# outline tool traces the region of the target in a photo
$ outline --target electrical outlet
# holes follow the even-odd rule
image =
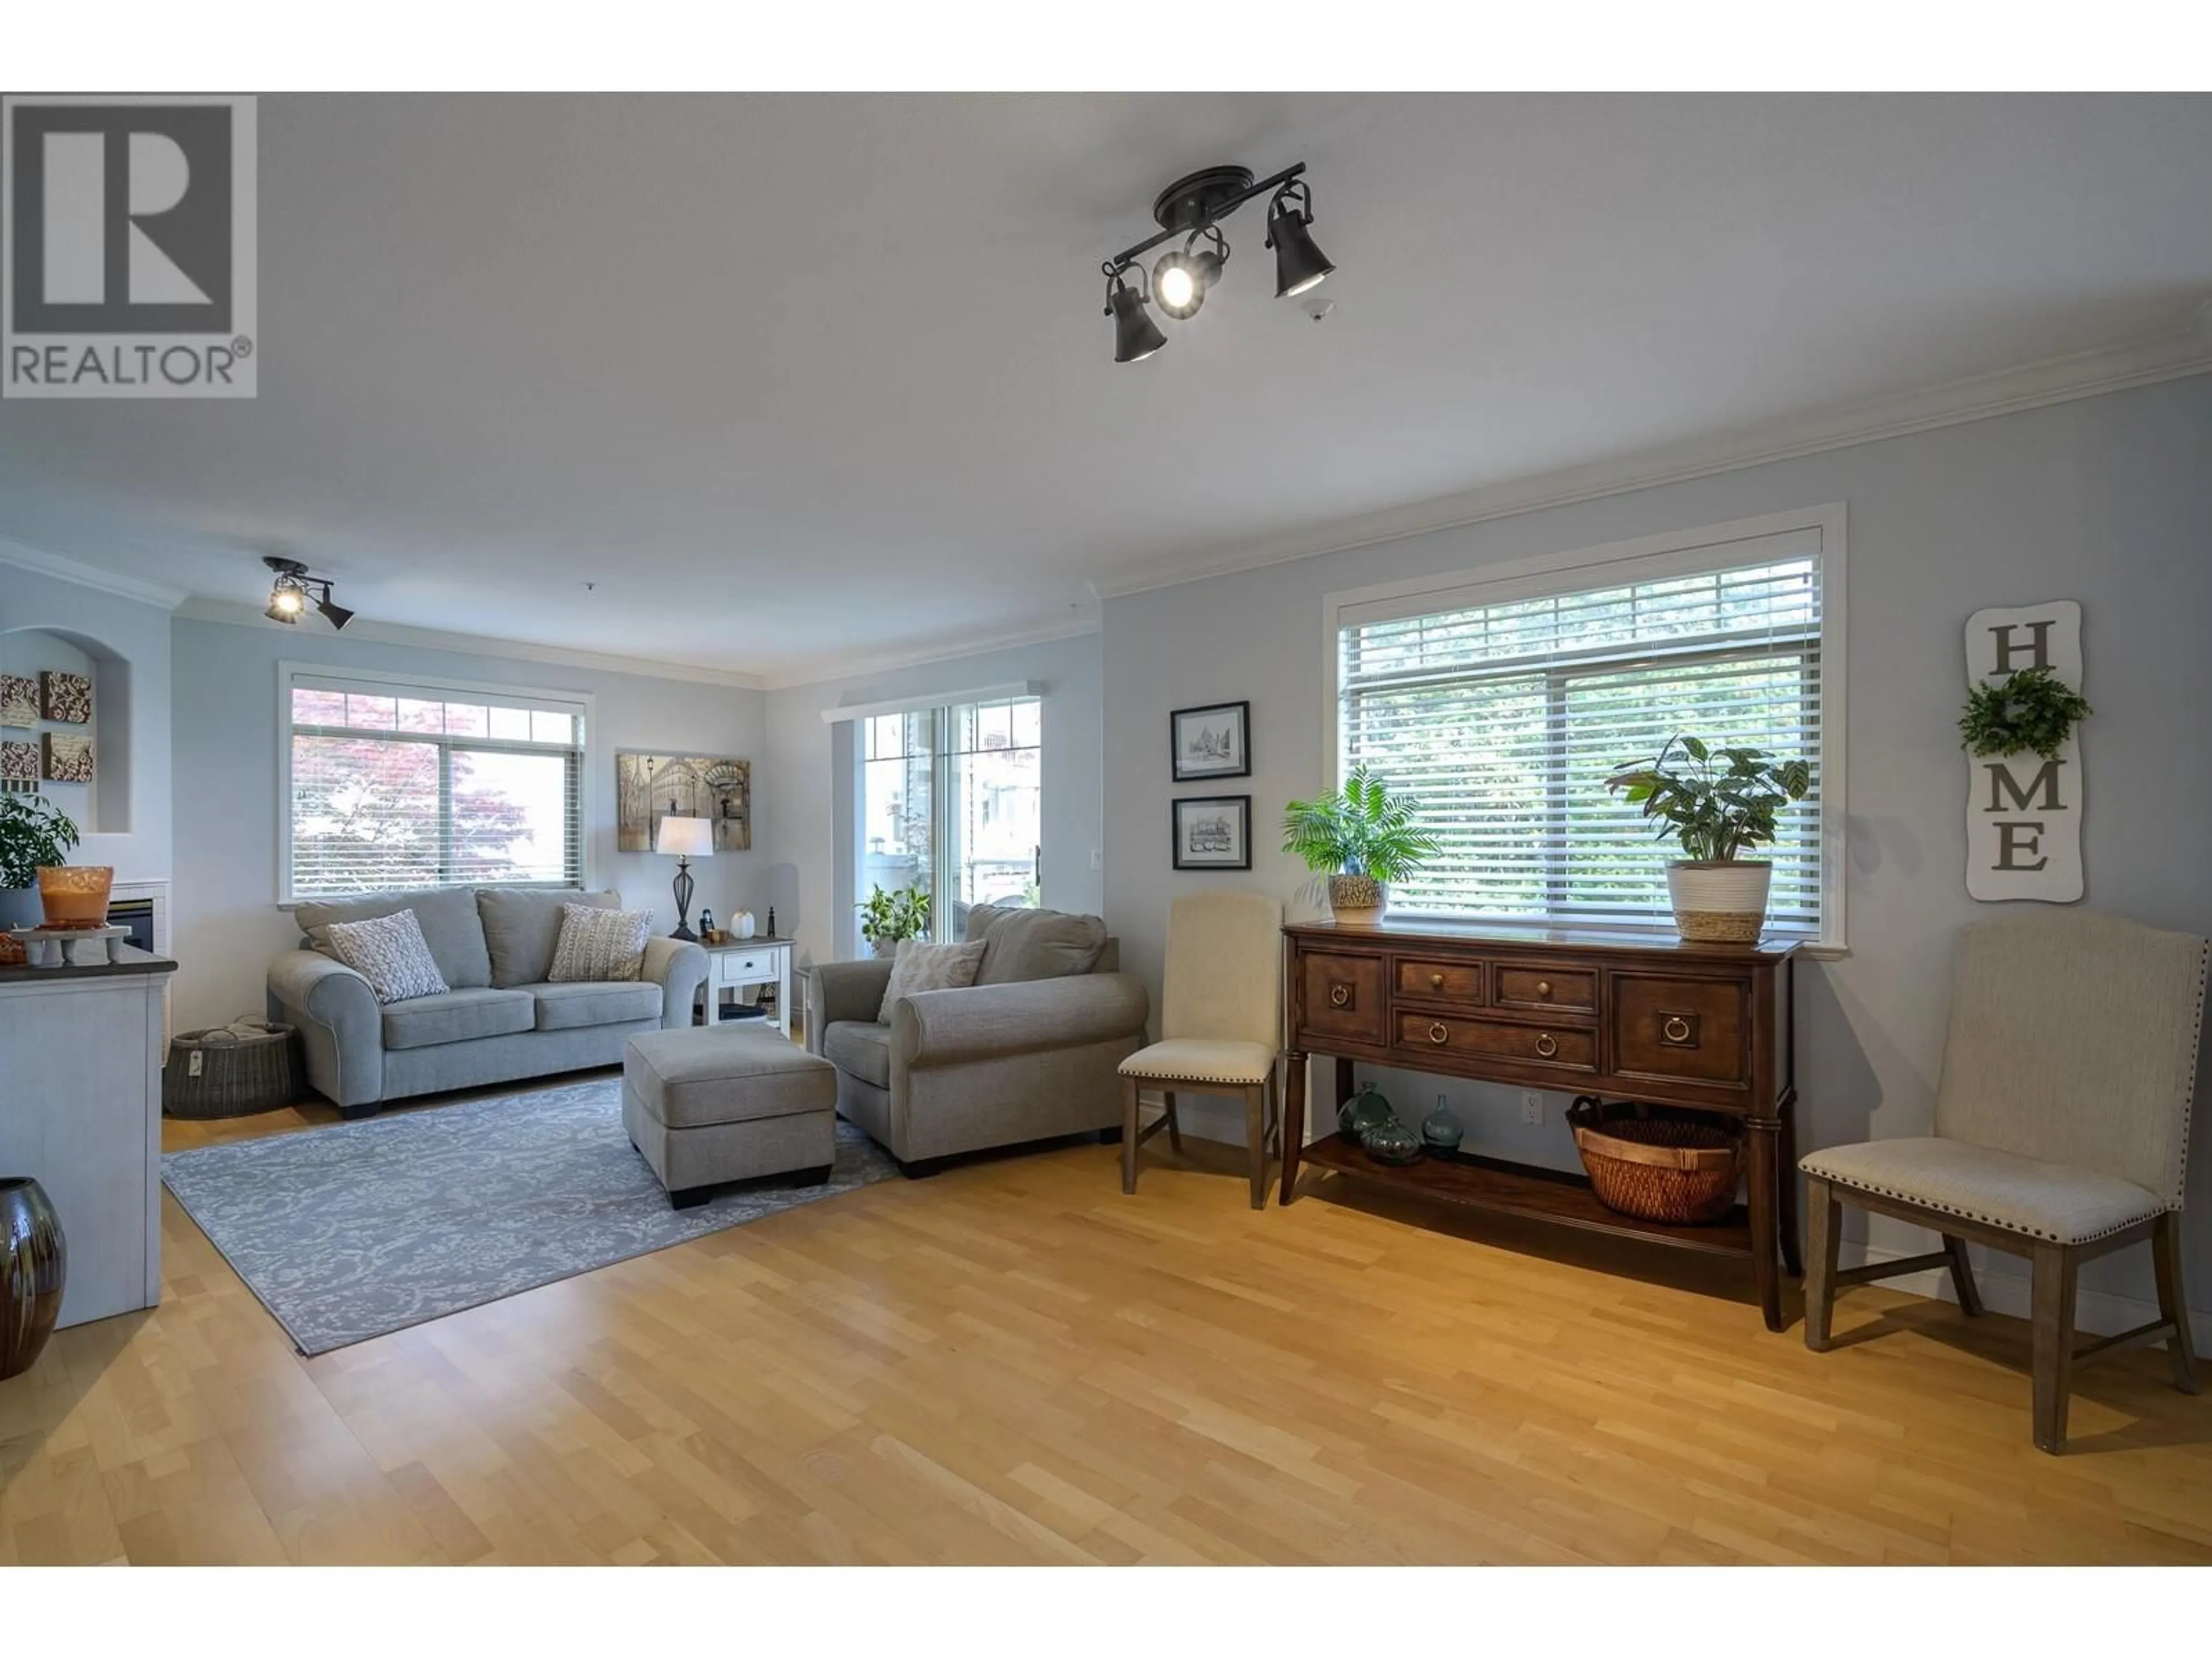
[[[1522,1116],[1524,1124],[1540,1127],[1545,1120],[1542,1097],[1535,1091],[1523,1091],[1521,1097]]]

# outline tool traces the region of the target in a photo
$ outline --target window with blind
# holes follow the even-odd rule
[[[588,699],[382,677],[339,677],[287,665],[282,672],[282,743],[288,775],[283,798],[281,902],[394,888],[501,884],[581,885],[583,881],[583,794]]]
[[[1413,793],[1442,852],[1392,891],[1393,911],[1484,920],[1598,927],[1666,926],[1671,915],[1663,867],[1680,849],[1604,785],[1623,764],[1649,760],[1677,733],[1811,763],[1813,791],[1781,815],[1778,841],[1759,853],[1774,864],[1768,926],[1777,932],[1840,943],[1839,929],[1824,926],[1823,765],[1826,560],[1840,560],[1839,534],[1813,527],[1610,556],[1578,556],[1565,568],[1336,606],[1339,777],[1364,763],[1391,787]]]

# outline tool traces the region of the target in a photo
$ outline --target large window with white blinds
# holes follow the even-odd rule
[[[288,663],[280,668],[280,902],[396,888],[501,884],[582,885],[584,876],[584,798],[589,697],[374,675],[342,675]]]
[[[1841,944],[1824,830],[1841,748],[1826,743],[1839,663],[1841,514],[1831,508],[1808,524],[1777,530],[1771,521],[1594,551],[1482,580],[1333,599],[1340,778],[1361,763],[1391,787],[1413,793],[1443,851],[1391,892],[1393,912],[1566,926],[1664,927],[1670,919],[1664,864],[1681,851],[1605,785],[1623,765],[1649,760],[1678,733],[1811,763],[1813,791],[1782,815],[1778,842],[1758,853],[1775,865],[1768,922],[1771,931]]]

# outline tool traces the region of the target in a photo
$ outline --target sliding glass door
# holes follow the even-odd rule
[[[1035,908],[1041,901],[1041,701],[1025,697],[871,716],[861,722],[862,825],[855,890],[863,902],[874,890],[921,889],[932,896],[932,938],[950,942],[963,937],[968,910],[979,904]]]

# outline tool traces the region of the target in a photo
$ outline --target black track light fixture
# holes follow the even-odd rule
[[[1285,185],[1277,194],[1270,208],[1267,243],[1276,253],[1278,280],[1277,298],[1289,298],[1303,294],[1316,286],[1336,269],[1313,241],[1309,228],[1312,222],[1310,191],[1302,179]]]
[[[311,604],[337,630],[343,630],[356,613],[336,603],[331,596],[333,585],[330,579],[310,576],[306,565],[294,559],[264,555],[263,562],[273,574],[273,586],[264,614],[271,620],[293,626]]]
[[[1128,287],[1119,272],[1110,275],[1106,313],[1115,319],[1115,362],[1138,362],[1157,353],[1167,342],[1150,315],[1145,294]],[[1139,277],[1142,281],[1142,269],[1139,267]]]
[[[1267,245],[1277,253],[1278,298],[1308,292],[1335,269],[1313,242],[1308,228],[1312,220],[1310,190],[1302,180],[1304,162],[1256,183],[1249,168],[1216,166],[1182,178],[1160,192],[1153,205],[1153,216],[1163,229],[1101,264],[1109,283],[1107,314],[1115,319],[1115,362],[1139,362],[1156,353],[1167,342],[1149,313],[1153,303],[1167,317],[1182,321],[1194,316],[1226,266],[1231,250],[1218,223],[1247,202],[1272,191]],[[1131,289],[1126,278],[1131,270],[1145,280],[1144,256],[1176,237],[1183,246],[1162,256],[1151,271],[1148,289]]]

